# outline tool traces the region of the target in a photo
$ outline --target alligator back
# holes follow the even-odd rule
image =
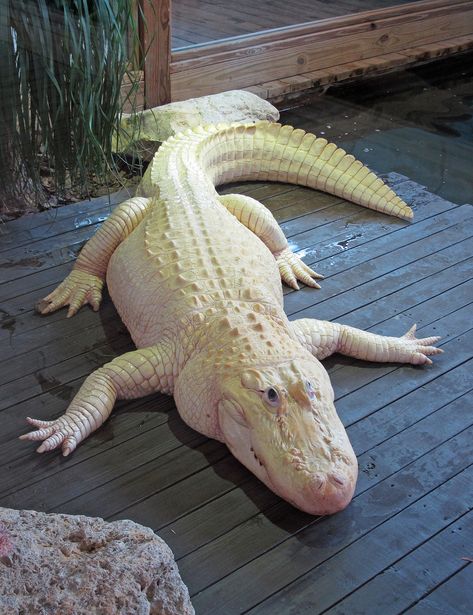
[[[257,180],[287,182],[324,190],[371,208],[404,218],[412,218],[412,212],[402,200],[368,169],[340,148],[301,130],[266,122],[255,125],[215,126],[186,131],[166,141],[155,156],[144,178],[141,194],[154,197],[152,210],[139,226],[116,250],[109,264],[107,280],[113,301],[138,347],[154,344],[164,335],[175,336],[183,321],[194,313],[222,301],[238,301],[243,289],[252,289],[256,299],[273,305],[282,310],[282,294],[279,272],[273,257],[264,244],[221,205],[215,186],[237,180]]]

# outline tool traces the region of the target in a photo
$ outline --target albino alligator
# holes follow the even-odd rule
[[[298,289],[297,281],[319,288],[313,278],[321,278],[292,253],[282,232],[271,213],[255,199],[239,195],[219,196],[213,186],[239,179],[287,182],[323,190],[379,211],[411,220],[412,210],[363,165],[341,149],[299,129],[266,122],[255,125],[230,125],[189,130],[167,140],[156,154],[142,182],[139,195],[121,204],[82,250],[70,275],[37,306],[43,315],[69,304],[68,317],[88,302],[97,310],[105,277],[112,298],[138,349],[115,359],[88,376],[64,415],[55,421],[27,420],[38,429],[20,437],[41,442],[38,453],[62,446],[64,456],[70,454],[80,442],[107,419],[117,398],[136,398],[158,391],[173,395],[181,417],[195,430],[225,443],[233,454],[273,491],[304,511],[315,514],[332,513],[346,506],[353,495],[357,474],[357,462],[345,431],[335,411],[333,391],[326,371],[318,360],[336,352],[371,361],[399,361],[417,364],[430,363],[428,356],[441,351],[432,345],[440,338],[415,339],[414,328],[401,338],[379,336],[335,323],[306,319],[289,322],[284,312],[281,280]]]

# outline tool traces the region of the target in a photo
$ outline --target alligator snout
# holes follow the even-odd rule
[[[304,488],[303,501],[305,511],[311,514],[321,515],[332,514],[343,510],[349,503],[352,499],[356,483],[356,471],[344,474],[339,470],[325,474],[319,473],[314,473],[308,480]]]

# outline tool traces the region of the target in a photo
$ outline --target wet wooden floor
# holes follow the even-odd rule
[[[0,504],[9,507],[102,516],[108,519],[130,518],[153,528],[172,547],[198,614],[333,614],[467,613],[471,607],[467,597],[473,578],[473,522],[471,488],[473,483],[472,342],[473,207],[444,201],[402,176],[390,175],[390,181],[416,212],[412,225],[307,189],[273,184],[247,184],[237,189],[263,201],[279,220],[294,249],[326,276],[321,290],[286,291],[286,308],[291,318],[314,316],[388,334],[402,334],[416,321],[422,336],[441,334],[443,353],[430,368],[360,362],[337,356],[326,361],[336,393],[338,409],[359,459],[360,473],[355,499],[343,513],[320,519],[299,512],[273,494],[242,467],[223,446],[194,432],[181,421],[170,398],[158,395],[130,402],[120,402],[106,425],[90,437],[66,460],[56,452],[38,456],[33,445],[16,439],[26,429],[25,415],[49,419],[60,415],[86,375],[111,358],[133,347],[108,297],[98,314],[87,308],[68,321],[63,310],[45,318],[34,313],[33,305],[64,278],[80,248],[111,210],[102,200],[23,218],[2,226],[0,241],[1,368],[0,431]]]

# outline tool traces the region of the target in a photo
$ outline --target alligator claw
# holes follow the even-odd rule
[[[436,347],[435,344],[442,338],[439,336],[434,336],[418,339],[415,335],[417,327],[415,323],[404,336],[400,339],[404,341],[405,349],[410,352],[410,363],[415,364],[427,364],[431,366],[432,362],[428,355],[440,354],[444,352],[441,348]]]
[[[323,279],[323,275],[317,273],[307,266],[298,255],[294,253],[288,247],[275,255],[282,280],[289,286],[299,291],[298,279],[306,285],[315,288],[320,289],[320,285],[312,278]]]
[[[70,416],[63,416],[54,421],[44,421],[27,417],[27,421],[33,426],[39,428],[34,431],[19,436],[20,440],[38,441],[42,440],[40,446],[35,450],[39,453],[50,451],[61,446],[64,456],[68,456],[75,449],[82,438],[79,428]]]
[[[42,299],[36,306],[36,310],[43,315],[48,314],[62,307],[69,305],[67,317],[73,316],[84,305],[88,303],[97,311],[101,301],[103,284],[103,280],[96,276],[79,270],[73,270],[66,278],[54,291]]]

